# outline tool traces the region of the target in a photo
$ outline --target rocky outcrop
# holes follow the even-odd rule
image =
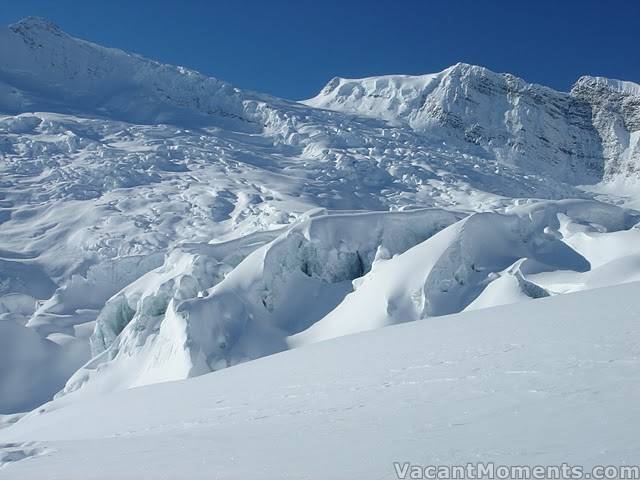
[[[626,82],[599,77],[590,77],[586,76],[579,79],[571,91],[571,95],[589,105],[591,110],[591,120],[601,139],[605,161],[605,167],[604,178],[627,177],[637,178],[640,172],[640,85],[630,82]]]

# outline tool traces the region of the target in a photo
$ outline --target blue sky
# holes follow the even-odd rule
[[[416,74],[435,72],[459,61],[482,65],[496,71],[513,73],[528,80],[566,91],[581,74],[600,75],[640,82],[640,0],[475,1],[467,0],[436,1],[390,0],[353,1],[321,0],[208,1],[130,0],[89,1],[71,0],[3,0],[0,10],[0,24],[12,23],[27,15],[43,16],[55,22],[69,33],[98,43],[131,51],[168,63],[183,65],[230,82],[238,86],[293,99],[312,97],[332,76],[355,77],[396,73]]]

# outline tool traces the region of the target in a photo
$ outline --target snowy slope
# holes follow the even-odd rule
[[[393,461],[446,465],[483,461],[514,465],[559,465],[564,462],[583,466],[635,464],[640,447],[637,431],[640,414],[637,398],[640,393],[639,282],[626,285],[431,319],[332,340],[250,362],[190,380],[136,388],[85,401],[73,401],[72,395],[55,401],[0,432],[0,460],[6,463],[0,470],[2,478],[41,479],[175,479],[179,478],[270,479],[320,479],[395,478]]]
[[[4,111],[20,113],[26,111],[92,112],[140,123],[160,123],[194,121],[204,122],[203,117],[215,121],[236,119],[240,123],[250,121],[242,116],[242,97],[239,91],[228,84],[183,68],[164,65],[114,49],[109,49],[71,37],[47,20],[31,17],[0,31],[0,104]]]
[[[404,212],[317,215],[297,223],[268,243],[254,250],[243,258],[238,241],[198,248],[195,258],[192,252],[178,251],[169,256],[162,267],[151,272],[110,299],[98,317],[92,341],[94,358],[70,379],[63,393],[82,389],[85,394],[194,376],[287,349],[287,337],[304,330],[319,321],[340,304],[344,296],[352,290],[351,282],[369,272],[383,249],[388,255],[401,253],[459,220],[464,215],[442,210],[429,209]],[[227,256],[231,246],[234,258]]]
[[[299,103],[245,91],[188,69],[169,66],[72,37],[45,19],[29,18],[0,30],[0,327],[3,331],[0,376],[0,414],[28,410],[60,391],[91,394],[193,376],[322,339],[395,323],[638,280],[637,213],[621,206],[637,204],[638,84],[604,79],[581,78],[570,93],[559,92],[479,67],[459,64],[439,73],[416,77],[392,76],[358,80],[335,79],[314,99]]]

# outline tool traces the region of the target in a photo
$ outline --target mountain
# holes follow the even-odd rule
[[[3,65],[0,78],[0,103],[5,111],[20,113],[26,111],[48,111],[92,113],[139,123],[161,123],[203,120],[236,119],[247,122],[242,109],[243,93],[228,84],[184,68],[165,65],[115,49],[106,48],[71,37],[54,24],[44,19],[31,17],[0,31],[0,56]]]
[[[639,125],[640,86],[634,83],[588,77],[581,78],[569,93],[558,92],[543,86],[528,83],[509,74],[497,74],[485,68],[459,63],[437,74],[418,76],[387,76],[353,80],[338,78],[332,79],[317,96],[304,102],[310,106],[381,119],[407,126],[422,134],[477,147],[479,151],[504,163],[514,165],[576,185],[594,183],[606,178],[637,176],[636,167],[640,158],[637,145]]]
[[[598,77],[581,77],[571,90],[571,96],[590,104],[592,113],[592,122],[601,139],[603,153],[608,160],[605,164],[604,177],[609,179],[621,176],[637,178],[638,174],[638,160],[640,156],[640,85],[630,82],[626,82]]]
[[[74,38],[44,19],[29,18],[0,30],[0,360],[0,413],[27,412],[55,396],[81,400],[132,387],[201,375],[281,351],[384,326],[640,280],[637,177],[640,122],[640,86],[628,82],[583,76],[569,93],[559,92],[477,66],[457,64],[439,73],[414,77],[388,76],[354,80],[335,78],[313,99],[295,102],[244,90],[185,68],[170,66]]]

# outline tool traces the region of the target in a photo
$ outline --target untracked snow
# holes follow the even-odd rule
[[[640,343],[637,326],[640,313],[639,283],[624,285],[414,322],[307,346],[192,379],[125,390],[81,402],[67,395],[42,407],[0,432],[0,474],[3,478],[38,479],[247,479],[315,479],[396,478],[393,462],[411,462],[418,465],[464,465],[468,462],[494,462],[498,465],[584,465],[635,465],[640,449],[637,427],[640,417]]]
[[[413,77],[397,75],[348,80],[336,77],[312,100],[295,102],[247,91],[181,67],[171,66],[74,38],[46,19],[29,18],[0,30],[0,409],[2,426],[56,396],[55,405],[101,401],[99,397],[135,387],[213,373],[209,378],[224,378],[247,369],[238,364],[301,346],[304,353],[285,353],[277,358],[313,358],[319,368],[336,367],[329,348],[310,343],[414,320],[450,328],[435,317],[517,303],[495,312],[535,311],[549,297],[640,280],[640,244],[638,178],[640,126],[640,88],[636,83],[593,77],[581,77],[570,92],[560,92],[477,66],[458,64],[437,73]],[[0,454],[7,461],[51,453],[51,447],[32,445],[26,436]],[[363,349],[359,362],[369,363],[391,354],[380,346]],[[589,316],[595,336],[602,328]],[[321,372],[316,382],[334,381]],[[160,420],[152,418],[146,428],[153,429]],[[271,369],[264,377],[277,380]]]

